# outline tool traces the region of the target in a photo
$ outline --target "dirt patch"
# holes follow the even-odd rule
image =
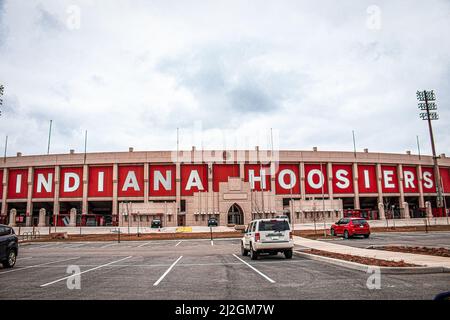
[[[145,241],[158,240],[191,239],[210,239],[210,232],[200,232],[198,233],[162,233],[140,234],[140,237],[136,234],[120,234],[120,241],[138,241],[142,240]],[[75,241],[118,241],[118,233],[112,233],[110,234],[100,234],[72,235],[68,235],[68,239],[62,239],[55,240],[58,241],[68,241],[66,242]],[[240,232],[213,232],[213,238],[242,238],[242,233]],[[35,240],[22,241],[24,242],[41,241],[45,242],[48,241],[55,241],[48,236],[42,236]]]
[[[417,247],[411,246],[382,246],[378,247],[378,246],[373,248],[373,249],[397,252],[408,253],[419,254],[437,256],[446,257],[450,257],[450,250],[446,248],[421,247],[415,246]]]
[[[403,261],[392,261],[373,258],[362,257],[353,255],[336,253],[325,251],[313,249],[301,251],[306,252],[312,254],[337,259],[354,262],[366,265],[385,267],[419,267],[418,265],[410,264]]]

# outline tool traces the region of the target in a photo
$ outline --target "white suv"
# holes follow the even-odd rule
[[[259,253],[268,253],[275,256],[279,252],[283,252],[287,260],[292,258],[294,244],[292,238],[292,234],[289,222],[285,219],[260,219],[250,222],[245,231],[245,234],[241,241],[241,252],[243,256],[247,256],[250,251],[251,260],[257,260]]]

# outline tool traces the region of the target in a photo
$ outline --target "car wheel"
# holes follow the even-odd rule
[[[349,234],[347,230],[345,230],[344,233],[344,237],[345,239],[349,239]]]
[[[251,248],[250,250],[250,254],[251,260],[257,260],[258,258],[258,252],[254,250],[252,246],[250,246]]]
[[[247,256],[248,254],[248,250],[246,250],[242,242],[241,243],[241,252],[242,256]]]
[[[331,228],[330,233],[331,236],[335,236],[335,232],[333,228]]]
[[[15,265],[16,261],[16,254],[15,250],[10,250],[8,253],[7,258],[8,259],[3,262],[2,263],[5,268],[11,268]]]
[[[291,249],[292,250],[288,250],[284,252],[285,258],[287,259],[291,259],[293,255],[293,250]]]

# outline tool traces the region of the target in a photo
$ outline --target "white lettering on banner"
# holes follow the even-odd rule
[[[161,184],[164,188],[166,190],[172,190],[171,179],[171,172],[170,170],[166,170],[166,175],[165,179],[164,177],[161,172],[162,171],[155,171],[154,174],[154,189],[155,191],[159,191],[159,185]]]
[[[288,169],[285,169],[280,171],[278,178],[279,185],[284,189],[291,189],[295,186],[296,182],[296,178],[295,174],[292,170]],[[289,179],[290,183],[286,184],[284,181],[284,177],[287,175],[289,175]]]
[[[199,191],[200,190],[204,190],[199,174],[197,170],[192,170],[190,173],[186,187],[186,190],[190,190],[193,187],[197,187]]]
[[[431,172],[424,172],[423,174],[423,178],[425,182],[424,183],[424,187],[428,189],[432,188],[434,184],[432,178],[431,180],[432,174]]]
[[[369,172],[368,170],[364,170],[364,179],[365,187],[366,189],[370,189],[370,185]]]
[[[104,172],[100,172],[102,171],[98,172],[98,192],[103,192],[104,190]]]
[[[39,173],[37,177],[37,186],[36,191],[37,193],[41,193],[42,192],[42,188],[43,186],[46,192],[51,192],[52,190],[52,180],[53,174],[51,173],[48,174],[48,178],[46,181],[45,175],[41,173]]]
[[[336,183],[336,186],[341,189],[345,189],[349,187],[350,185],[350,181],[347,177],[349,174],[348,170],[340,169],[336,171],[336,178],[340,181]]]
[[[64,192],[73,192],[75,191],[79,188],[80,184],[80,179],[79,175],[73,172],[66,172],[64,176],[64,189],[63,187]],[[73,185],[70,184],[70,180],[72,179],[73,181]]]
[[[260,175],[259,177],[255,176],[255,173],[253,169],[250,169],[249,172],[249,180],[251,184],[251,188],[254,189],[255,189],[255,183],[256,181],[260,182],[261,188],[262,190],[266,189],[266,173],[265,169],[260,169]]]
[[[16,179],[16,193],[20,193],[21,189],[21,179],[22,175],[21,174],[17,174]]]
[[[383,170],[384,184],[385,188],[395,188],[395,186],[393,182],[393,176],[394,172],[391,170],[385,170],[384,172]]]
[[[125,181],[122,188],[122,191],[126,191],[130,188],[132,188],[136,191],[140,191],[140,189],[136,176],[135,171],[128,171]]]
[[[321,189],[324,183],[324,177],[323,173],[319,170],[317,169],[313,169],[308,173],[308,177],[307,178],[309,186],[315,189]],[[319,177],[319,181],[318,183],[314,183],[313,179],[314,175],[318,175]]]
[[[410,171],[404,171],[404,174],[405,188],[415,188],[414,179],[414,173]]]

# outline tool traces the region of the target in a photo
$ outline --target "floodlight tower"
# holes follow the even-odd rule
[[[426,111],[420,113],[420,118],[423,120],[427,120],[428,122],[429,131],[431,143],[433,157],[434,175],[435,184],[437,193],[437,207],[442,209],[443,205],[442,191],[440,184],[440,175],[435,146],[433,131],[431,121],[439,119],[439,114],[434,110],[437,110],[437,106],[435,102],[435,94],[433,90],[429,91],[424,90],[422,91],[417,91],[416,94],[418,102],[418,108],[422,111]]]

